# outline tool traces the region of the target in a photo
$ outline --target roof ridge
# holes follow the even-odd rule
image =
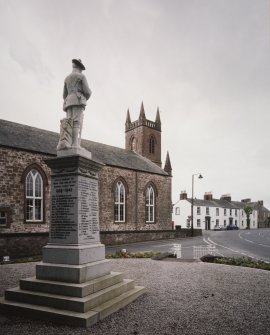
[[[57,154],[56,148],[59,137],[59,133],[48,130],[0,119],[0,145],[2,146],[44,154],[53,155]],[[106,144],[86,139],[82,139],[82,147],[92,152],[93,156],[96,159],[104,163],[105,165],[112,166],[154,174],[167,176],[167,173],[161,168],[153,162],[138,154],[127,149]]]

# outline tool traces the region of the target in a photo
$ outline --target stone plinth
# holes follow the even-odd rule
[[[36,318],[49,319],[56,322],[87,327],[100,320],[128,304],[144,292],[144,288],[135,286],[133,280],[124,279],[120,273],[111,273],[111,262],[105,259],[105,246],[100,243],[98,195],[98,172],[103,165],[91,159],[92,155],[85,150],[69,149],[58,153],[58,157],[45,161],[51,169],[51,220],[49,242],[43,249],[43,261],[36,266],[36,278],[25,279],[20,281],[20,287],[7,290],[4,299],[0,300],[0,309],[5,312],[11,312]]]

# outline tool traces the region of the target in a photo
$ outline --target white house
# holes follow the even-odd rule
[[[244,210],[247,203],[244,201],[239,202],[231,200],[231,195],[224,195],[219,199],[214,199],[210,192],[204,194],[204,199],[194,199],[193,203],[194,207],[193,212],[193,224],[194,228],[200,228],[204,230],[210,230],[216,227],[226,227],[233,224],[239,227],[239,229],[247,229],[247,217]],[[189,228],[191,223],[191,207],[192,199],[187,197],[187,193],[185,191],[180,193],[180,199],[173,205],[173,217],[174,227],[179,226],[183,228]],[[258,214],[256,209],[254,209],[250,217],[250,228],[254,229],[258,228]]]

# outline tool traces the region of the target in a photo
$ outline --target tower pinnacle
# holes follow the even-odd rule
[[[167,151],[166,159],[164,169],[164,171],[168,173],[170,177],[172,174],[172,169],[170,159],[169,152]]]
[[[139,118],[139,120],[146,120],[145,112],[143,102],[142,100],[141,106]]]

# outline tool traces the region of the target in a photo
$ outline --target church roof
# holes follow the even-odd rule
[[[24,150],[42,153],[52,155],[56,155],[56,148],[59,138],[59,134],[54,132],[36,128],[0,119],[0,146],[9,147]],[[92,153],[94,160],[98,160],[106,165],[135,170],[167,176],[168,174],[154,163],[146,158],[141,156],[134,152],[125,149],[87,140],[82,140],[81,145],[86,149]]]

